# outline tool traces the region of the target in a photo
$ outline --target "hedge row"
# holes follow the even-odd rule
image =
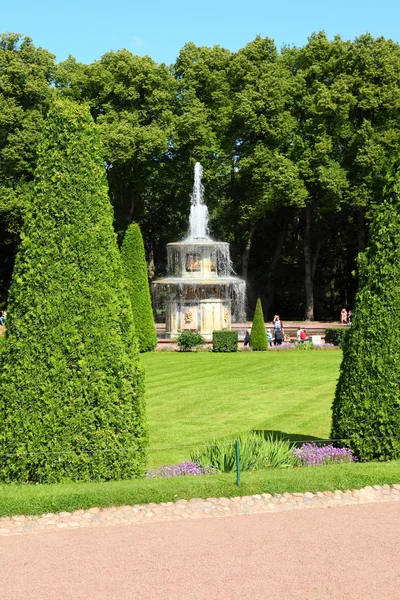
[[[213,343],[213,352],[236,352],[238,349],[238,331],[213,331],[212,337]]]

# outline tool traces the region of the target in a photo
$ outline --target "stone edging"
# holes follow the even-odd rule
[[[81,509],[71,512],[50,513],[38,516],[26,516],[20,515],[0,518],[0,536],[18,535],[53,530],[68,530],[120,524],[133,524],[229,516],[247,514],[273,513],[299,509],[319,508],[348,505],[357,505],[377,502],[400,501],[400,485],[375,485],[356,490],[310,493],[261,494],[231,498],[217,498],[182,500],[175,502],[105,508],[101,509],[96,507],[85,510]]]

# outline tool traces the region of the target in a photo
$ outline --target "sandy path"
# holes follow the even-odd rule
[[[245,515],[205,520],[187,520],[139,525],[123,525],[67,531],[46,531],[39,534],[4,537],[0,539],[0,596],[2,600],[92,600],[159,599],[184,600],[245,599],[358,600],[400,598],[400,554],[399,550],[400,502],[387,503],[296,511],[274,514]]]

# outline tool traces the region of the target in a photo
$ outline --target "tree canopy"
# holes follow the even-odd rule
[[[129,224],[136,221],[142,230],[150,278],[165,272],[166,243],[182,238],[186,234],[194,163],[203,163],[206,200],[210,210],[212,235],[231,243],[234,268],[247,278],[250,315],[260,295],[267,318],[278,312],[288,318],[329,318],[337,316],[342,305],[351,306],[356,288],[356,256],[367,247],[369,224],[377,207],[381,204],[386,168],[391,156],[400,150],[400,46],[392,41],[366,34],[348,42],[337,36],[330,41],[323,32],[313,34],[303,47],[285,47],[279,52],[271,38],[258,36],[235,53],[219,46],[209,47],[186,43],[173,65],[157,64],[151,58],[135,56],[127,50],[108,52],[90,65],[79,64],[73,57],[57,65],[49,52],[34,46],[31,40],[11,33],[0,37],[0,227],[2,231],[0,277],[0,301],[4,305],[24,210],[30,200],[37,144],[51,96],[57,94],[88,105],[100,129],[116,231],[121,241]]]

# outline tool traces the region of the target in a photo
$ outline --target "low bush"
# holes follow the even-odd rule
[[[241,471],[253,471],[258,469],[275,468],[286,468],[291,467],[297,464],[297,458],[294,453],[294,445],[288,441],[274,438],[270,436],[266,439],[257,434],[252,433],[242,435],[238,438],[240,450],[240,467]],[[222,440],[218,440],[202,448],[198,448],[191,452],[191,460],[197,463],[204,468],[211,467],[222,473],[229,473],[236,470],[236,452],[234,443]]]
[[[180,351],[190,351],[198,348],[205,344],[205,339],[198,333],[187,331],[188,332],[183,332],[174,340],[178,346]]]
[[[341,348],[343,347],[344,341],[349,329],[341,328],[327,328],[325,334],[325,342],[330,343]]]
[[[213,343],[213,352],[237,352],[238,348],[238,331],[213,331],[212,337]]]

